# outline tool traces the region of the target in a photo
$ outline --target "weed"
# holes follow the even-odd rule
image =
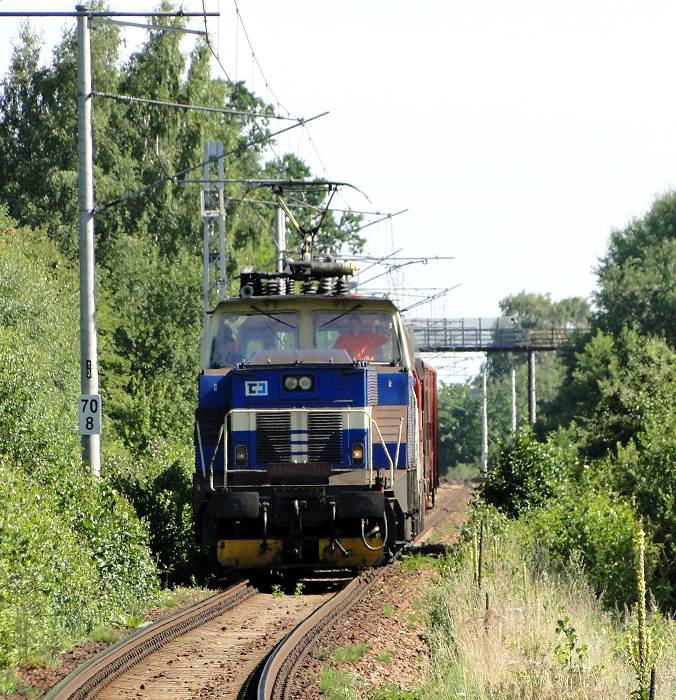
[[[278,598],[284,597],[286,595],[281,585],[279,584],[273,584],[271,588],[271,593],[273,597]]]
[[[0,671],[0,695],[9,695],[15,692],[19,685],[15,674],[12,670],[8,669]]]
[[[630,664],[634,672],[636,681],[638,685],[637,689],[632,693],[632,697],[638,700],[647,700],[654,695],[654,691],[651,695],[651,687],[654,683],[654,664],[660,652],[659,645],[653,640],[653,630],[647,625],[646,616],[645,548],[645,539],[644,532],[641,528],[638,535],[637,544],[636,579],[637,597],[637,634],[627,634],[627,643]]]
[[[20,697],[26,700],[37,700],[42,694],[33,686],[23,682],[14,669],[9,668],[0,670],[0,697],[5,697],[9,696],[13,698]]]
[[[108,644],[111,644],[117,641],[122,635],[121,631],[117,628],[109,626],[99,626],[92,629],[91,637],[94,641],[101,642]]]
[[[580,670],[588,649],[586,644],[578,645],[577,629],[571,625],[569,616],[564,614],[557,621],[555,631],[557,635],[561,640],[554,649],[554,655],[558,663],[564,667]]]
[[[383,664],[388,665],[391,661],[392,656],[391,652],[387,651],[382,651],[375,655],[376,661]]]
[[[418,553],[403,557],[398,565],[405,571],[417,571],[423,569],[434,568],[436,561],[431,557]]]
[[[312,655],[316,660],[323,661],[327,659],[329,655],[328,649],[322,647],[315,649],[312,653]]]
[[[417,628],[420,620],[420,617],[418,612],[413,611],[408,614],[406,620],[406,624],[408,628],[413,630]]]
[[[338,669],[330,667],[324,667],[320,673],[318,684],[320,689],[326,696],[328,700],[356,700],[357,696],[355,690],[357,683],[357,678],[354,673],[343,669]]]
[[[366,642],[362,642],[357,644],[348,645],[340,649],[334,650],[332,657],[336,662],[343,663],[352,663],[360,660],[365,656],[368,649],[368,645]]]
[[[165,609],[179,606],[183,606],[195,603],[213,593],[206,588],[188,587],[179,586],[172,589],[165,589],[161,591],[158,602],[158,606]]]
[[[384,604],[386,605],[383,605],[382,613],[384,617],[391,617],[393,616],[395,612],[395,608],[393,605],[389,604]]]
[[[400,689],[395,682],[390,681],[384,685],[369,692],[368,697],[369,700],[416,700],[420,697],[417,691]]]
[[[302,582],[298,581],[295,586],[294,593],[293,595],[296,597],[301,597],[303,594],[304,589],[304,585]]]
[[[130,628],[136,628],[140,626],[144,620],[144,615],[136,615],[132,614],[132,615],[127,616],[122,619],[122,623],[125,627]]]

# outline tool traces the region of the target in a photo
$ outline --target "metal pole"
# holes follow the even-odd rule
[[[535,352],[529,349],[528,354],[528,408],[529,422],[533,425],[536,421],[536,396],[535,373]]]
[[[284,263],[284,254],[286,247],[286,219],[285,214],[281,206],[278,204],[275,210],[275,229],[277,249],[277,272],[282,272]]]
[[[226,231],[225,227],[226,223],[226,209],[224,183],[224,159],[219,157],[218,166],[218,177],[220,182],[218,187],[219,201],[219,214],[218,218],[219,240],[219,282],[218,284],[219,302],[227,298],[227,260]],[[219,155],[223,153],[223,144],[219,142]]]
[[[206,322],[210,306],[209,294],[210,284],[210,221],[208,217],[204,215],[203,220],[203,313],[204,319]],[[203,190],[202,197],[206,199],[207,195]]]
[[[78,5],[77,33],[78,39],[78,139],[79,174],[79,254],[80,276],[80,331],[81,393],[79,409],[83,461],[88,464],[93,475],[100,476],[100,425],[101,407],[98,384],[95,289],[94,221],[93,168],[91,72],[90,37],[89,18],[85,7]]]
[[[516,432],[517,422],[516,390],[516,369],[512,366],[511,373],[511,387],[512,409],[512,415],[511,428],[512,432]]]
[[[488,427],[487,404],[487,369],[485,366],[482,373],[482,464],[481,471],[483,476],[486,476],[488,468]]]

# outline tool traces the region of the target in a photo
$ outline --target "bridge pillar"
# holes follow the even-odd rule
[[[533,425],[536,421],[536,393],[535,370],[535,350],[528,350],[528,410],[529,422]]]

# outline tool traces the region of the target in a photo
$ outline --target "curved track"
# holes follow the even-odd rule
[[[249,645],[228,641],[218,641],[217,655],[223,655],[232,643],[231,655],[236,655],[238,672],[226,678],[222,677],[213,685],[202,686],[200,697],[236,697],[242,700],[283,700],[291,686],[291,681],[318,640],[365,595],[369,588],[382,577],[386,567],[366,571],[349,582],[324,602],[317,596],[302,596],[303,601],[287,596],[287,604],[292,602],[296,610],[277,611],[279,624],[261,635]],[[146,693],[131,689],[145,688],[133,674],[148,673],[157,657],[166,656],[176,638],[189,639],[188,633],[218,623],[217,636],[221,639],[226,628],[216,618],[229,612],[229,621],[238,640],[243,640],[250,620],[265,612],[257,598],[264,597],[247,581],[243,581],[185,610],[145,628],[122,640],[75,670],[48,694],[48,700],[85,699],[99,696],[126,697],[129,690],[133,696],[145,697]],[[416,541],[423,541],[434,526],[458,505],[454,496],[437,504]],[[187,697],[192,697],[197,686],[190,687],[190,670],[175,668],[186,685]],[[301,620],[278,643],[274,643],[297,619]],[[161,690],[158,686],[148,697],[160,697]],[[274,608],[284,608],[281,600],[271,602]],[[248,620],[239,626],[237,615]],[[249,599],[253,599],[238,612],[240,605]],[[162,672],[149,679],[168,675]],[[289,615],[283,623],[281,615]],[[121,695],[118,685],[126,692]],[[269,607],[269,599],[262,604]],[[150,655],[156,656],[142,663]]]
[[[345,586],[328,601],[295,627],[270,653],[247,680],[239,695],[240,700],[285,700],[288,691],[291,687],[291,680],[315,645],[327,630],[351,609],[360,600],[370,587],[382,577],[386,569],[382,568],[368,570]],[[461,494],[454,494],[435,505],[436,507],[425,520],[423,529],[416,539],[416,543],[425,542],[433,528],[443,521],[444,517],[458,507],[464,498]]]
[[[242,581],[178,613],[147,627],[143,628],[94,657],[71,673],[45,697],[49,700],[78,700],[95,697],[110,683],[147,657],[178,637],[202,625],[236,606],[256,593],[256,589],[249,585],[248,581]]]
[[[328,601],[295,627],[273,650],[249,678],[239,695],[242,700],[255,699],[259,700],[280,699],[285,697],[285,692],[296,669],[311,650],[315,642],[319,640],[324,631],[346,613],[364,594],[369,587],[382,576],[385,568],[369,570],[353,580],[339,591]]]

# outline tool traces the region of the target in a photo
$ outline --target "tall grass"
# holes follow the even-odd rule
[[[483,555],[479,563],[476,540],[470,532],[453,559],[443,565],[443,582],[430,593],[430,643],[433,656],[432,673],[420,694],[420,698],[501,698],[506,699],[629,698],[637,684],[626,643],[628,629],[636,629],[634,616],[606,610],[586,581],[583,563],[575,556],[563,572],[553,574],[545,559],[527,538],[522,525],[493,518],[485,524]],[[676,698],[676,630],[673,622],[653,616],[653,629],[662,639],[662,653],[656,664],[657,698]]]

